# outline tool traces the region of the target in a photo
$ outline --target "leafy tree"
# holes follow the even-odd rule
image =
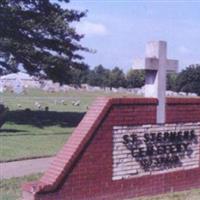
[[[90,72],[89,68],[85,70],[76,69],[72,69],[71,72],[71,82],[69,83],[79,86],[84,83],[87,83],[88,79],[88,76]]]
[[[110,70],[105,68],[101,65],[99,65],[95,67],[94,70],[91,70],[88,77],[88,83],[93,86],[97,86],[104,87],[108,86],[109,82],[109,76]]]
[[[200,64],[196,64],[198,65],[191,65],[180,73],[177,78],[177,85],[176,87],[177,91],[191,92],[198,93],[196,94],[200,95]]]
[[[110,82],[109,77],[110,79],[110,70],[108,69],[104,69],[104,71],[102,75],[102,82],[101,86],[105,88],[106,86],[107,88]]]
[[[174,73],[170,74],[167,74],[167,90],[177,91],[176,90],[176,85],[178,74]]]
[[[117,67],[114,68],[114,69],[110,71],[109,80],[109,87],[112,87],[110,88],[114,87],[118,88],[119,87],[125,87],[126,85],[126,81],[125,76],[122,70]]]
[[[94,70],[90,70],[87,78],[87,83],[92,86],[97,86],[97,78],[96,74]]]
[[[57,1],[45,0],[0,0],[0,74],[18,71],[20,67],[23,67],[29,74],[52,79],[53,81],[57,81],[61,83],[69,83],[71,80],[71,69],[77,69],[84,70],[87,65],[83,62],[83,58],[80,54],[81,51],[87,51],[89,50],[80,44],[80,40],[82,39],[83,35],[78,34],[73,26],[74,24],[79,22],[81,18],[85,16],[86,13],[71,9],[63,9]],[[59,0],[59,2],[68,3],[68,0]]]
[[[145,74],[144,70],[131,70],[133,69],[129,70],[126,77],[127,81],[127,87],[130,88],[139,88],[143,86],[145,81]]]

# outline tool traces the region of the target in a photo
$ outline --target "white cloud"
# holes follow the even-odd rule
[[[108,30],[107,29],[103,24],[86,21],[84,21],[78,24],[77,25],[76,27],[79,33],[84,34],[87,36],[88,35],[92,35],[92,36],[94,35],[103,36],[108,34]]]

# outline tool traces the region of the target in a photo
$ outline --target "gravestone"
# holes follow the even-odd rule
[[[177,60],[167,59],[167,43],[164,41],[156,41],[154,42],[149,42],[146,46],[146,58],[143,60],[136,60],[133,65],[134,69],[143,69],[146,71],[145,80],[145,97],[152,97],[157,98],[159,102],[157,110],[157,123],[165,123],[165,107],[166,99],[165,95],[166,89],[166,77],[167,73],[177,72],[178,68],[178,62]]]
[[[21,81],[17,79],[14,81],[13,82],[13,87],[12,88],[14,93],[17,94],[22,94],[24,91],[24,87]]]

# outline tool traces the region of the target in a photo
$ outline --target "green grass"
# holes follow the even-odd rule
[[[57,126],[53,126],[41,128],[36,127],[29,125],[22,125],[10,124],[6,123],[3,127],[4,131],[0,133],[0,161],[3,161],[17,159],[33,157],[38,156],[45,156],[57,154],[56,153],[66,141],[68,137],[71,133],[73,129],[71,128],[64,128]],[[14,130],[19,132],[14,133],[6,132],[6,130]]]
[[[152,197],[146,197],[142,198],[130,199],[128,200],[199,200],[200,198],[200,189],[195,189],[197,190],[191,190],[182,192],[170,193],[165,194]]]
[[[7,93],[2,97],[1,95],[0,97],[6,106],[8,106],[10,110],[24,109],[28,108],[32,110],[37,110],[37,107],[35,106],[35,102],[38,102],[42,107],[48,106],[50,111],[77,111],[82,112],[80,111],[85,111],[87,106],[92,100],[95,95],[89,95],[84,96],[84,93],[80,92],[71,92],[68,94],[52,93],[47,93],[49,94],[39,91],[34,91],[34,90],[29,93],[25,95],[18,95]],[[78,107],[76,107],[72,106],[72,101],[75,100],[79,100],[80,98],[82,104]],[[61,100],[65,100],[65,105],[61,104]],[[20,104],[21,108],[18,107],[18,104]]]
[[[0,185],[0,199],[3,200],[17,200],[21,199],[21,185],[26,182],[37,180],[41,177],[41,174],[31,174],[33,175],[18,178],[14,178],[1,180]],[[192,190],[183,192],[175,193],[170,193],[153,197],[144,198],[130,199],[128,200],[199,200],[200,198],[200,189],[196,189],[198,190]]]
[[[9,109],[8,118],[5,124],[0,128],[0,161],[4,161],[9,160],[25,158],[40,156],[53,155],[60,149],[82,117],[83,113],[87,111],[87,107],[99,96],[110,96],[114,97],[119,96],[131,96],[123,93],[100,92],[70,91],[66,93],[49,93],[39,90],[30,90],[25,94],[19,95],[13,94],[8,92],[0,95],[0,101],[4,103]],[[49,112],[42,111],[38,111],[35,105],[35,102],[39,102],[43,107],[48,106],[49,108]],[[72,100],[80,100],[80,106],[72,106]],[[24,112],[28,107],[32,112]],[[65,104],[61,103],[61,99],[65,101]],[[22,107],[17,107],[19,103]]]
[[[5,179],[0,181],[0,200],[20,200],[22,195],[21,194],[21,185],[26,182],[37,180],[41,177],[41,174],[32,174],[34,175],[26,176],[18,178]]]
[[[42,106],[49,106],[50,111],[63,111],[84,112],[88,109],[87,108],[97,97],[104,96],[116,97],[123,96],[134,96],[129,93],[121,93],[105,92],[101,91],[97,92],[77,91],[70,91],[65,93],[61,92],[53,93],[47,93],[43,91],[39,90],[31,90],[25,94],[19,94],[21,95],[13,94],[8,92],[6,93],[0,94],[0,100],[3,101],[6,106],[8,106],[10,110],[16,110],[20,108],[16,105],[21,104],[22,107],[20,109],[30,108],[30,109],[34,110],[38,109],[34,106],[35,102],[39,102]],[[79,107],[75,107],[71,104],[73,100],[80,100],[80,103],[81,102]],[[65,105],[61,104],[61,100],[65,100]]]

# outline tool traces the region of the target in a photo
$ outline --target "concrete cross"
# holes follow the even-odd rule
[[[143,60],[135,60],[133,65],[135,70],[136,69],[143,69],[146,71],[145,80],[145,97],[153,97],[158,99],[159,103],[157,110],[157,123],[165,123],[165,109],[166,99],[165,95],[166,89],[166,77],[167,73],[177,72],[178,68],[178,61],[176,60],[167,59],[167,43],[164,41],[152,41],[147,43],[146,48],[146,58]]]

